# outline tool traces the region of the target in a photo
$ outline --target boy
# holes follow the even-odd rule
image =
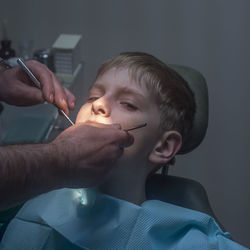
[[[195,111],[195,103],[193,94],[184,80],[174,71],[153,56],[144,53],[128,52],[112,58],[102,65],[98,72],[96,80],[89,92],[88,99],[79,112],[75,123],[86,123],[93,126],[97,123],[109,124],[118,123],[125,130],[147,122],[147,126],[130,132],[134,135],[134,144],[125,150],[123,156],[115,163],[112,171],[99,187],[100,193],[93,190],[73,190],[67,189],[51,192],[41,196],[25,204],[23,208],[9,226],[5,234],[2,245],[2,249],[196,249],[245,249],[237,244],[227,239],[228,235],[223,233],[211,217],[201,213],[159,201],[147,201],[145,193],[145,185],[147,177],[162,166],[169,164],[181,148],[187,137],[193,122]],[[30,235],[29,241],[22,238]]]
[[[146,199],[145,194],[145,183],[149,173],[156,171],[160,166],[165,165],[172,159],[179,150],[189,131],[192,126],[195,110],[195,106],[193,94],[184,80],[175,72],[158,60],[150,55],[139,53],[124,53],[119,56],[113,58],[108,61],[100,68],[95,82],[89,92],[87,103],[83,105],[78,114],[76,122],[118,123],[121,125],[122,129],[126,129],[143,123],[147,123],[147,127],[136,130],[132,132],[135,138],[133,146],[127,149],[122,157],[115,165],[111,174],[101,187],[102,192],[140,205]]]

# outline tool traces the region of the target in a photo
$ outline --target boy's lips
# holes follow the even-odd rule
[[[85,123],[98,123],[95,121],[87,120]]]
[[[111,124],[99,122],[90,120],[88,120],[84,123],[100,124],[110,125]]]
[[[130,131],[142,128],[148,125],[146,124],[148,123],[141,123],[143,124],[138,124],[135,126],[129,127],[131,128],[123,129],[123,130],[127,132]],[[90,120],[88,120],[84,123],[89,124],[99,124],[110,125],[112,124],[107,124],[106,122],[106,124]]]
[[[100,124],[100,122],[92,121],[93,120],[88,120],[84,123],[91,124]]]
[[[85,121],[79,121],[75,123],[78,124],[87,124],[85,125],[90,124],[102,124],[100,123],[95,121],[89,120]]]

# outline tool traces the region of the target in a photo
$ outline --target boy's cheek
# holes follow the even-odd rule
[[[124,149],[124,158],[134,160],[139,159],[143,160],[147,159],[150,154],[161,137],[161,133],[159,130],[159,121],[155,120],[156,121],[145,121],[147,122],[147,126],[130,132],[134,137],[134,143],[133,145],[129,147]]]
[[[85,122],[88,120],[89,120],[90,112],[89,106],[88,108],[86,105],[87,104],[83,105],[77,115],[76,119],[76,123]]]
[[[131,133],[134,137],[134,144],[124,149],[124,156],[130,158],[143,156],[141,157],[143,158],[147,157],[148,154],[150,154],[158,138],[157,138],[156,134],[152,133],[152,131],[148,131],[148,130],[143,131],[143,128],[136,130],[133,133],[131,130]]]
[[[76,120],[76,124],[86,122],[87,120],[86,116],[85,116],[81,114],[79,115],[78,113]]]
[[[126,115],[122,114],[120,118],[117,119],[116,123],[120,123],[121,126],[123,130],[126,130],[131,129],[138,126],[143,124],[146,123],[148,124],[148,120],[145,116],[140,114],[134,115]],[[131,133],[135,136],[141,137],[140,136],[140,134],[144,133],[145,129],[145,127],[137,129],[136,129],[130,132]]]

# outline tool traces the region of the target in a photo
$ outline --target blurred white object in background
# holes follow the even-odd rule
[[[55,73],[70,74],[72,75],[77,68],[80,63],[81,59],[81,53],[80,48],[82,36],[81,35],[73,34],[61,34],[54,43],[52,47],[54,54],[54,63]]]
[[[81,45],[82,35],[74,34],[61,34],[56,40],[52,46],[53,54],[54,67],[54,71],[56,75],[59,80],[65,87],[69,88],[78,74],[81,70],[83,64],[81,56]]]

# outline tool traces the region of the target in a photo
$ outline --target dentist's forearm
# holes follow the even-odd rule
[[[56,171],[58,164],[55,148],[49,144],[35,144],[31,145],[17,145],[0,147],[0,210],[6,209],[25,201],[37,195],[60,187],[58,181],[58,173]]]
[[[94,127],[83,124],[72,126],[63,132],[52,142],[48,144],[17,145],[0,147],[0,210],[2,210],[27,200],[37,195],[56,189],[64,187],[74,188],[89,187],[99,185],[114,166],[115,161],[122,155],[124,147],[127,147],[133,144],[133,137],[128,133],[116,128],[114,128],[110,125],[99,125],[99,127]]]

